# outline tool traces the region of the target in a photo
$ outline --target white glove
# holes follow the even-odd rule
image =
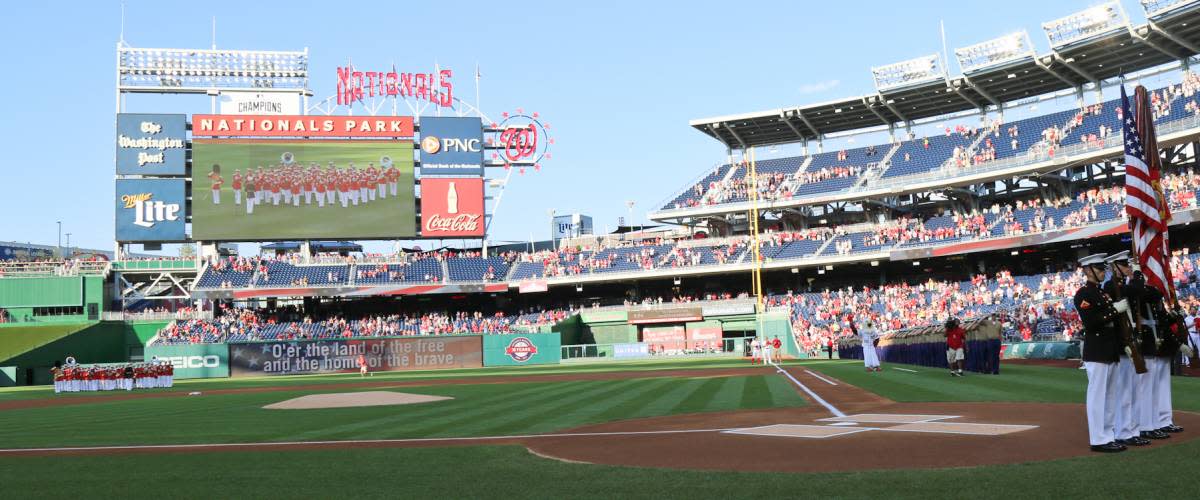
[[[1125,348],[1124,346],[1124,351],[1127,357],[1128,357],[1132,358],[1132,354],[1133,354],[1132,350],[1130,347],[1126,346]]]
[[[1194,355],[1194,351],[1191,346],[1185,344],[1180,347],[1180,351],[1186,356],[1184,357],[1190,358]]]
[[[1127,299],[1123,299],[1114,303],[1114,307],[1118,312],[1123,313],[1128,312],[1129,308]]]

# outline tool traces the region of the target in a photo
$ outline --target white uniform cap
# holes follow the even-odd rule
[[[1119,263],[1130,263],[1130,250],[1126,250],[1109,256],[1105,260],[1108,264]]]
[[[1100,253],[1102,254],[1093,254],[1079,259],[1079,265],[1081,266],[1104,265],[1105,263],[1106,254]]]

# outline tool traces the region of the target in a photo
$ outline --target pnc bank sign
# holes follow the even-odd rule
[[[481,118],[475,117],[421,117],[418,122],[418,131],[420,135],[420,167],[422,176],[436,175],[483,176],[483,131]]]

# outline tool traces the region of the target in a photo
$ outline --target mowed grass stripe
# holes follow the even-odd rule
[[[645,406],[647,401],[656,399],[664,387],[679,382],[669,379],[644,379],[638,384],[621,393],[569,411],[560,416],[579,425],[599,423],[627,419],[637,410]],[[527,432],[543,432],[538,423],[529,428]]]
[[[577,389],[571,384],[545,384],[535,395],[522,398],[513,398],[506,386],[490,386],[497,391],[496,397],[485,401],[474,399],[466,395],[472,390],[446,391],[445,395],[449,395],[459,398],[448,402],[435,413],[429,414],[420,419],[408,418],[374,432],[361,430],[343,431],[341,426],[330,428],[313,436],[322,439],[357,439],[366,436],[385,436],[389,438],[412,437],[446,437],[445,430],[460,430],[473,421],[483,420],[514,411],[522,402],[536,407],[556,399]],[[463,432],[454,432],[452,436],[465,436],[471,434]],[[487,386],[474,386],[477,390],[490,388]],[[596,385],[596,382],[585,382],[581,385]]]
[[[727,377],[722,380],[722,384],[718,390],[704,407],[704,411],[722,411],[737,408],[742,400],[743,392],[746,382],[746,377]]]
[[[645,413],[649,406],[659,402],[673,392],[674,388],[685,385],[685,381],[677,379],[656,379],[635,391],[629,391],[630,397],[610,406],[605,410],[590,416],[590,422],[605,422],[643,416],[659,416],[655,412]]]
[[[770,397],[773,406],[803,406],[809,402],[799,393],[799,389],[788,379],[779,373],[773,376],[764,377]]]
[[[744,408],[759,408],[769,403],[771,398],[767,388],[767,384],[764,376],[756,376],[754,377],[747,377],[743,385],[739,407]]]
[[[692,379],[682,380],[676,379],[672,387],[657,398],[648,400],[637,410],[631,413],[630,418],[643,418],[671,414],[672,410],[677,407],[699,389],[706,380],[698,379]]]
[[[393,391],[454,397],[453,400],[400,407],[396,407],[396,411],[380,417],[365,419],[340,425],[336,428],[317,427],[283,437],[282,440],[296,440],[325,439],[336,433],[347,435],[358,435],[358,431],[397,426],[407,426],[413,422],[430,420],[437,421],[464,412],[463,405],[478,406],[490,406],[544,392],[547,384],[541,383],[512,384],[521,388],[511,392],[504,391],[481,394],[487,389],[483,386],[468,386],[473,389],[450,390],[445,387],[418,387],[397,389]]]
[[[463,430],[478,435],[545,432],[562,427],[575,427],[579,421],[577,412],[584,407],[605,405],[609,399],[646,382],[644,380],[632,379],[605,386],[596,387],[562,398],[551,406],[543,408],[528,407],[520,408],[496,418],[478,422]],[[536,417],[543,415],[549,418],[545,420]]]
[[[704,381],[690,396],[679,403],[671,410],[671,413],[693,413],[702,411],[707,407],[722,385],[724,384],[725,380],[717,378],[713,378]]]

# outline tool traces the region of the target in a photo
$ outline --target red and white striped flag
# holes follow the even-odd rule
[[[1169,265],[1168,227],[1170,219],[1170,211],[1160,185],[1161,165],[1153,123],[1153,118],[1146,89],[1140,85],[1135,89],[1136,115],[1122,86],[1122,118],[1124,133],[1126,206],[1135,252],[1148,284],[1159,289],[1169,301],[1174,301],[1171,273]]]

